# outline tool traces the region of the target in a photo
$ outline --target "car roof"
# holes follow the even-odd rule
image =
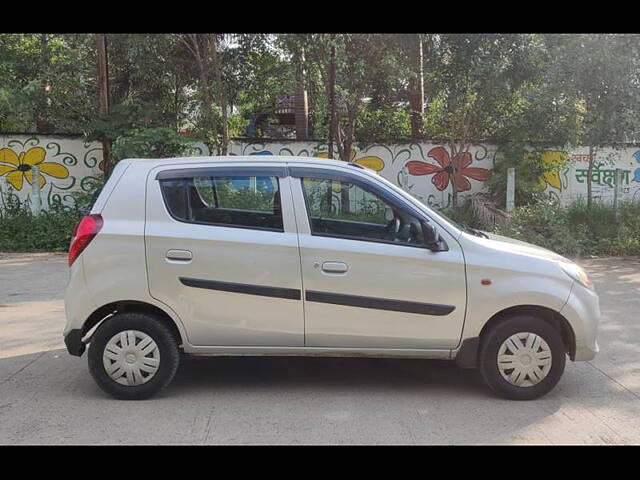
[[[144,165],[150,169],[161,166],[175,166],[186,165],[193,166],[199,163],[242,163],[246,162],[272,164],[289,164],[289,163],[325,166],[344,167],[348,165],[377,175],[377,172],[361,165],[332,159],[315,157],[301,156],[269,155],[230,155],[226,156],[201,156],[179,157],[152,159],[154,158],[137,158],[123,159],[118,163]]]
[[[122,162],[138,162],[157,165],[168,164],[174,165],[182,163],[187,163],[191,164],[200,162],[205,163],[227,163],[231,162],[286,163],[292,162],[341,166],[345,166],[346,162],[332,159],[315,157],[301,156],[267,155],[245,155],[241,156],[231,155],[226,156],[196,156],[182,157],[160,158],[156,159],[150,158],[135,158],[123,159]]]

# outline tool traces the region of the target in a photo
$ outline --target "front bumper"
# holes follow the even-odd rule
[[[85,352],[86,346],[82,341],[82,337],[83,337],[81,329],[72,329],[64,335],[64,340],[68,353],[72,355],[80,357]]]
[[[599,347],[597,343],[597,331],[601,316],[598,297],[595,291],[586,288],[579,284],[574,282],[568,301],[560,311],[559,313],[566,318],[574,331],[576,344],[574,361],[588,361],[593,359],[599,351]]]

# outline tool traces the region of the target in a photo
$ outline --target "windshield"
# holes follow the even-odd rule
[[[374,172],[375,177],[403,197],[413,200],[417,205],[421,206],[428,211],[428,215],[435,218],[433,219],[443,227],[450,226],[457,230],[466,231],[461,225],[444,215],[440,212],[426,205],[419,199],[408,192],[402,189],[385,178]]]
[[[471,227],[463,223],[458,222],[453,220],[442,212],[443,211],[438,211],[437,213],[459,229],[463,231],[472,235],[485,238],[489,238],[488,235],[481,231]]]
[[[406,197],[407,196],[416,201],[418,204],[423,206],[429,210],[429,214],[436,217],[436,222],[439,218],[445,223],[461,231],[478,237],[489,238],[485,233],[461,223],[453,220],[442,212],[426,205],[418,198],[394,184],[380,175],[374,172],[377,178],[393,189],[393,190]]]

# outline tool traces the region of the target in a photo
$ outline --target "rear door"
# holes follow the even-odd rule
[[[305,303],[306,346],[319,347],[394,349],[450,349],[457,346],[461,337],[466,305],[466,280],[462,250],[454,237],[441,228],[436,227],[449,246],[448,251],[433,252],[422,244],[420,220],[428,218],[420,210],[397,198],[371,177],[349,172],[350,168],[313,168],[289,165],[298,224]]]
[[[304,324],[298,244],[289,184],[284,164],[220,164],[170,167],[164,166],[152,170],[147,180],[145,241],[150,294],[173,309],[184,323],[190,343],[197,346],[304,346]]]

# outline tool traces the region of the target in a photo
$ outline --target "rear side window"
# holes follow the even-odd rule
[[[170,214],[177,220],[190,223],[284,231],[283,225],[278,176],[269,176],[227,175],[223,176],[196,176],[185,178],[159,180],[165,204]]]

